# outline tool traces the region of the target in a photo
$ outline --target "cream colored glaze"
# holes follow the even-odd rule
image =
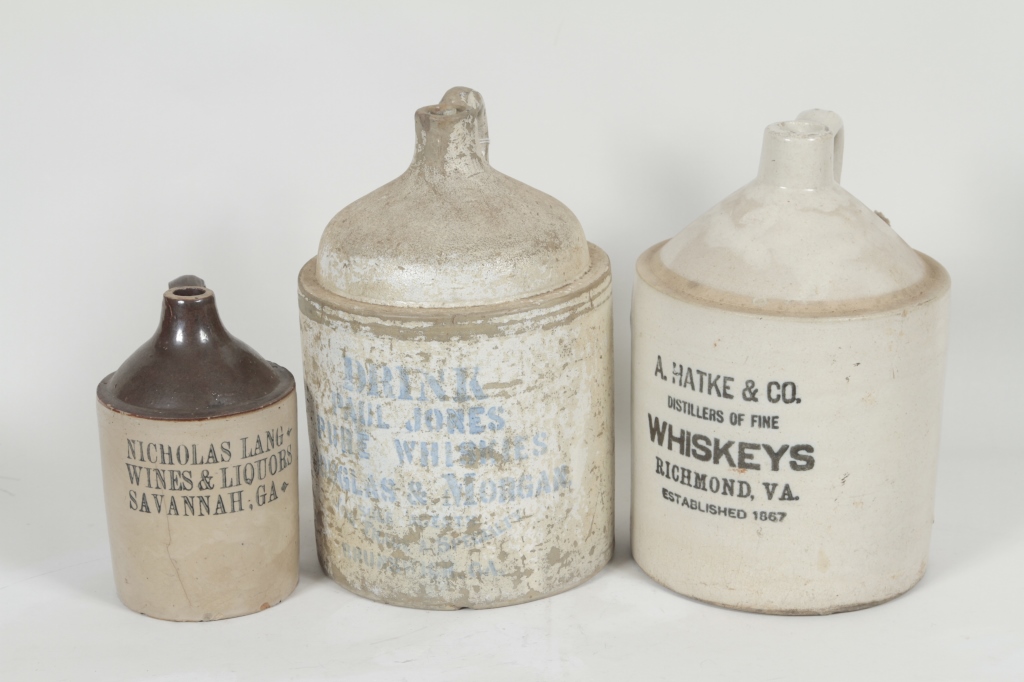
[[[804,120],[768,126],[758,177],[668,241],[651,248],[638,260],[633,299],[633,448],[632,547],[635,560],[654,580],[686,596],[737,609],[778,614],[822,614],[867,607],[893,598],[914,586],[925,572],[932,521],[949,308],[949,277],[941,265],[909,248],[884,221],[839,187],[841,142],[833,134],[842,125],[834,114],[819,111],[802,114]]]
[[[913,286],[927,275],[924,263],[885,221],[835,182],[834,133],[822,123],[795,121],[768,126],[757,178],[700,216],[661,249],[661,260],[669,270],[707,288],[748,298],[756,306],[760,300],[782,300],[795,302],[836,301],[877,297]]]
[[[859,608],[892,598],[912,587],[925,571],[932,520],[948,316],[948,286],[922,303],[858,316],[799,318],[724,310],[687,297],[669,296],[647,284],[648,269],[639,265],[634,294],[633,378],[634,386],[632,542],[634,559],[655,580],[690,597],[739,609],[772,613],[828,613]],[[716,466],[652,442],[648,415],[688,431],[735,443],[730,451],[734,467],[723,457]],[[689,366],[733,377],[733,400],[697,394],[672,383],[671,362],[684,359]],[[753,499],[694,489],[657,472],[657,459],[701,475],[749,484]],[[815,463],[810,471],[793,471],[787,452],[775,473],[762,446],[810,444]],[[701,504],[744,510],[745,519],[715,516],[664,499],[663,488]],[[713,423],[666,407],[667,395],[723,413],[724,424]],[[801,403],[770,404],[765,395],[770,381],[796,383]],[[739,466],[737,444],[753,442],[756,470]],[[779,429],[752,428],[752,414],[779,416]],[[782,523],[759,522],[749,517],[755,510],[788,513]],[[741,399],[746,379],[755,381],[761,394],[757,404]],[[741,427],[728,423],[732,411],[747,415]],[[653,373],[660,354],[668,380]],[[787,483],[798,500],[779,501]],[[777,484],[774,500],[767,500],[765,485]],[[679,323],[685,323],[685,340],[680,339]]]
[[[298,581],[298,519],[296,397],[294,391],[268,407],[237,415],[206,420],[182,421],[137,418],[111,409],[97,401],[104,486],[115,581],[119,598],[129,608],[152,617],[177,621],[208,621],[250,614],[279,603],[292,592]],[[160,444],[175,451],[170,457],[160,452]],[[247,452],[256,454],[243,458],[242,437]],[[249,464],[254,479],[246,483]],[[213,485],[204,491],[204,479]]]

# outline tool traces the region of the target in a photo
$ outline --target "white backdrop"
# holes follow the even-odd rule
[[[1014,426],[1024,405],[1020,335],[1024,330],[1020,272],[1024,170],[1024,4],[1016,2],[567,2],[352,2],[0,3],[0,234],[3,378],[0,454],[0,676],[4,679],[297,680],[584,679],[1020,679],[1024,674],[1024,504],[1024,449]],[[122,608],[114,593],[106,540],[94,405],[95,386],[154,331],[165,282],[184,273],[199,274],[216,291],[227,328],[266,356],[301,375],[295,278],[334,212],[405,170],[413,151],[413,112],[456,84],[474,87],[487,99],[493,166],[560,199],[579,216],[591,240],[609,252],[615,272],[618,548],[612,565],[585,586],[549,600],[487,612],[430,613],[383,606],[353,596],[322,576],[314,558],[306,440],[302,440],[302,577],[295,595],[259,615],[217,623],[175,624],[151,620]],[[835,109],[846,119],[845,188],[883,212],[907,242],[947,265],[954,283],[952,336],[931,569],[919,586],[901,599],[867,611],[819,618],[781,618],[737,613],[685,600],[649,581],[628,557],[629,305],[634,260],[644,248],[671,235],[755,175],[763,126],[812,107]]]

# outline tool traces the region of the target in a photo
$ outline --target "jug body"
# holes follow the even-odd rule
[[[835,133],[824,126],[793,125],[808,139],[767,139],[769,135],[794,136],[793,131],[768,129],[760,178],[700,218],[677,239],[653,246],[637,262],[633,301],[632,547],[635,560],[653,579],[684,595],[730,608],[778,614],[820,614],[862,608],[888,600],[913,587],[925,572],[933,516],[949,307],[949,277],[939,263],[904,246],[886,223],[832,183]],[[778,170],[793,160],[786,144],[814,146],[812,170],[803,158],[795,171]],[[876,273],[896,273],[888,282]]]
[[[948,319],[948,295],[852,316],[792,316],[725,309],[683,296],[665,280],[655,246],[638,263],[633,302],[633,498],[631,527],[634,559],[653,579],[687,596],[732,608],[773,613],[823,613],[861,608],[893,598],[911,588],[925,572],[932,523]],[[933,274],[939,287],[946,276],[936,264]]]
[[[298,528],[296,394],[290,372],[267,361],[226,333],[215,311],[212,292],[202,286],[172,286],[164,295],[164,314],[158,334],[99,384],[97,405],[104,490],[116,589],[121,602],[137,612],[170,621],[206,621],[245,615],[271,607],[290,595],[298,581]]]
[[[431,609],[486,608],[530,601],[568,589],[590,578],[610,560],[613,544],[613,482],[611,276],[607,255],[584,239],[575,217],[553,199],[491,170],[481,147],[486,137],[481,99],[472,91],[452,90],[441,104],[418,112],[417,157],[406,175],[340,212],[325,232],[319,253],[299,274],[299,299],[314,490],[317,548],[323,571],[350,591],[388,604]]]

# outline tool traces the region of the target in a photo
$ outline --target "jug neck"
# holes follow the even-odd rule
[[[831,129],[823,123],[809,120],[798,120],[772,124],[765,129],[758,179],[759,182],[786,189],[810,191],[826,188],[838,182],[839,167],[836,161],[836,138]]]
[[[224,344],[236,343],[223,325],[217,310],[213,291],[202,285],[200,279],[200,284],[189,284],[174,286],[164,293],[161,319],[155,339],[159,347],[166,351],[183,353],[212,352]]]
[[[476,92],[467,88],[451,88],[444,96],[439,104],[421,108],[416,113],[416,149],[411,169],[422,169],[428,178],[445,177],[469,177],[490,169],[488,161],[488,134],[486,114],[482,97]]]

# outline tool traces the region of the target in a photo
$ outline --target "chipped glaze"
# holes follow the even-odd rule
[[[632,544],[635,560],[653,579],[686,596],[737,609],[770,613],[817,614],[862,608],[890,599],[913,587],[925,571],[932,520],[948,321],[949,279],[941,265],[908,247],[883,219],[839,186],[843,127],[837,115],[817,110],[766,128],[759,175],[670,240],[650,248],[638,260],[633,299],[633,453]]]
[[[318,278],[325,289],[349,300],[388,306],[443,308],[505,303],[553,290],[582,277],[591,268],[586,238],[576,216],[558,200],[492,169],[488,161],[488,136],[484,103],[475,91],[455,88],[439,104],[416,111],[416,147],[413,162],[404,174],[341,210],[323,232],[316,260]]]
[[[324,572],[354,593],[392,604],[429,609],[484,608],[530,601],[571,588],[592,576],[610,559],[613,545],[613,480],[611,282],[608,257],[587,241],[575,216],[555,199],[491,169],[487,157],[486,114],[478,92],[456,87],[438,104],[416,112],[416,155],[407,173],[341,211],[325,230],[317,257],[308,262],[299,275],[299,298],[312,463],[318,556]]]

